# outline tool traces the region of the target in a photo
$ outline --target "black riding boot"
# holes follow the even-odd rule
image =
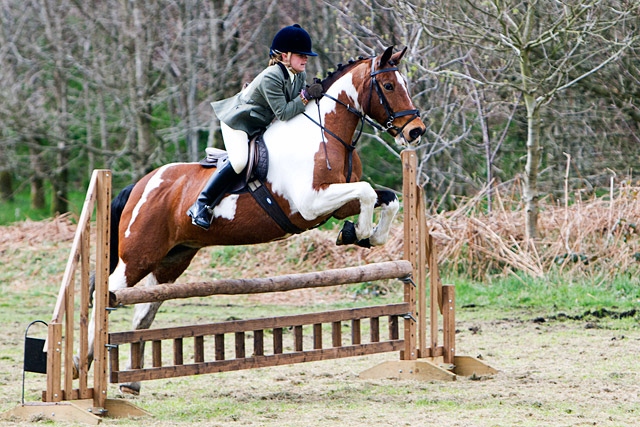
[[[192,224],[202,228],[208,230],[212,221],[213,209],[220,201],[235,178],[238,176],[231,165],[231,163],[227,161],[224,165],[219,168],[211,177],[206,184],[197,200],[186,213],[192,218]]]

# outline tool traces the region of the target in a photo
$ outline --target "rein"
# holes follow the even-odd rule
[[[349,144],[329,129],[324,126],[320,121],[320,112],[319,101],[317,101],[319,121],[317,121],[305,112],[303,114],[321,128],[326,160],[328,169],[331,170],[328,158],[324,133],[326,132],[337,140],[347,149],[348,157],[347,159],[348,167],[346,182],[350,182],[352,172],[353,154],[357,143],[362,135],[365,121],[379,131],[384,131],[388,132],[392,130],[401,135],[405,127],[416,118],[420,117],[420,113],[418,109],[406,110],[395,113],[391,107],[381,88],[375,76],[382,73],[398,71],[397,67],[386,68],[379,70],[375,70],[375,57],[371,57],[371,83],[369,87],[369,106],[368,110],[371,111],[371,106],[373,89],[375,88],[377,94],[380,102],[383,106],[387,115],[386,126],[382,126],[378,123],[370,118],[364,113],[328,94],[324,93],[324,96],[345,107],[347,111],[359,117],[360,125],[356,135]],[[396,118],[402,117],[412,115],[412,119],[408,121],[400,128],[392,124]]]

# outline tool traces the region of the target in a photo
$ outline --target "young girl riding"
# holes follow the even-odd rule
[[[269,66],[264,70],[243,90],[233,97],[212,103],[212,107],[219,119],[225,147],[228,154],[228,161],[221,165],[208,181],[196,201],[187,212],[195,225],[208,231],[213,217],[213,209],[220,201],[230,186],[247,165],[250,138],[260,133],[275,119],[286,121],[303,112],[309,100],[322,98],[322,86],[316,83],[306,87],[306,65],[308,56],[318,56],[312,50],[312,43],[309,34],[297,24],[282,28],[275,36],[271,45]]]

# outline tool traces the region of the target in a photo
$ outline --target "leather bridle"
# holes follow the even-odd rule
[[[328,94],[324,93],[323,96],[326,97],[343,106],[350,112],[358,117],[360,122],[360,126],[353,140],[349,144],[333,132],[325,127],[321,122],[314,119],[305,112],[304,115],[321,128],[326,156],[326,142],[324,138],[324,132],[326,132],[340,142],[347,149],[348,157],[348,168],[346,181],[350,182],[352,170],[352,157],[357,143],[362,135],[365,121],[378,130],[388,132],[393,136],[401,135],[404,139],[403,130],[408,124],[420,116],[419,110],[415,109],[394,112],[386,97],[376,77],[378,74],[398,71],[398,67],[392,67],[375,70],[375,57],[371,57],[371,82],[369,88],[369,104],[367,110],[371,112],[372,95],[374,88],[387,116],[386,121],[386,126],[381,126],[380,124],[368,117],[366,111],[362,112],[355,108]],[[397,127],[393,123],[396,119],[405,116],[413,116],[401,127]],[[331,167],[327,158],[327,166],[330,171]],[[318,108],[318,115],[320,116],[319,102],[317,101]]]

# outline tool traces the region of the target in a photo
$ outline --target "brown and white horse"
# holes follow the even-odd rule
[[[405,50],[394,54],[391,46],[380,56],[359,59],[341,67],[322,82],[325,94],[318,102],[310,102],[305,112],[286,122],[275,121],[264,133],[264,141],[269,153],[269,166],[265,184],[292,225],[299,231],[315,228],[331,217],[342,219],[359,214],[355,229],[343,231],[338,243],[354,243],[380,245],[386,243],[393,219],[399,208],[398,200],[392,191],[376,191],[367,182],[358,182],[362,174],[361,160],[354,148],[365,120],[372,119],[395,138],[396,143],[402,146],[415,143],[426,130],[412,102],[404,78],[397,69]],[[208,232],[193,225],[187,211],[214,170],[205,168],[197,163],[175,163],[160,167],[120,193],[112,202],[110,291],[133,286],[145,279],[144,286],[174,282],[184,271],[201,247],[216,245],[239,245],[261,243],[284,238],[288,235],[257,203],[248,193],[226,195],[214,209],[214,219]],[[137,304],[134,310],[133,329],[144,329],[150,327],[161,303]],[[121,391],[138,394],[140,383],[121,385]],[[377,226],[373,224],[374,207],[381,207]],[[91,335],[89,349],[93,348]]]

